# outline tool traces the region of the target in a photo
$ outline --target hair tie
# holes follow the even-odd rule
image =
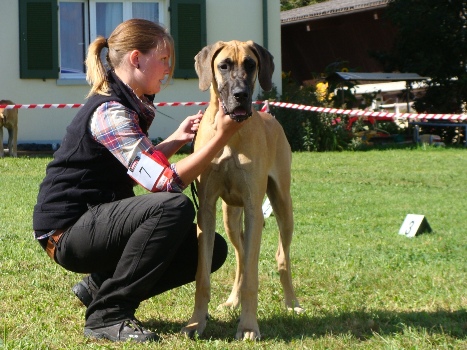
[[[109,48],[108,39],[106,38],[105,40],[104,47]]]

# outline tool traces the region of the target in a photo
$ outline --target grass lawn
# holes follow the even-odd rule
[[[157,330],[162,339],[160,343],[140,344],[90,340],[82,336],[85,310],[69,290],[82,276],[67,271],[52,262],[32,238],[31,215],[38,189],[51,156],[8,158],[0,159],[0,348],[9,349],[262,349],[467,349],[467,263],[466,190],[467,150],[455,149],[417,148],[419,149],[331,153],[297,153],[293,154],[292,195],[294,202],[295,232],[292,248],[293,280],[298,298],[307,311],[301,315],[289,314],[285,309],[274,257],[277,244],[277,232],[274,217],[267,218],[263,235],[259,271],[260,285],[258,318],[263,339],[258,342],[239,342],[234,340],[239,311],[219,311],[215,308],[228,297],[234,274],[234,254],[231,248],[227,263],[213,276],[212,300],[210,306],[211,319],[202,337],[196,340],[185,339],[179,332],[191,315],[194,299],[194,284],[188,285],[143,302],[136,315],[147,327]],[[434,231],[409,239],[397,233],[405,217],[409,213],[425,215]],[[220,217],[217,230],[223,233]]]

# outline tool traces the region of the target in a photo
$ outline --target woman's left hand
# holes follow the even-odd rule
[[[195,115],[186,117],[182,122],[173,134],[163,141],[158,144],[155,148],[160,151],[168,158],[170,158],[176,152],[184,145],[188,143],[193,141],[196,134],[199,128],[199,124],[203,116],[203,112],[201,110]]]
[[[203,112],[200,110],[197,114],[192,116],[188,116],[180,125],[178,129],[180,133],[180,137],[183,141],[188,142],[192,141],[199,128],[199,124],[203,116]]]

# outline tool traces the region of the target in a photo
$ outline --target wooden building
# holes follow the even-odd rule
[[[384,12],[389,0],[330,0],[325,2],[291,10],[281,12],[281,26],[282,68],[284,72],[290,72],[293,78],[302,83],[313,80],[322,75],[337,71],[382,72],[383,68],[381,64],[371,56],[371,52],[387,51],[392,47],[395,35],[395,28],[385,19]]]

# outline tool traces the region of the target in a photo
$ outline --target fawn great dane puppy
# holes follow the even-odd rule
[[[236,338],[253,340],[261,338],[257,318],[258,296],[258,266],[263,222],[262,203],[266,193],[271,202],[279,229],[279,243],[276,257],[287,308],[299,312],[304,311],[300,306],[293,289],[289,254],[293,230],[292,202],[290,193],[291,171],[291,150],[281,125],[270,114],[257,112],[252,107],[252,97],[257,76],[263,90],[269,91],[272,87],[272,76],[274,68],[273,57],[267,50],[251,41],[216,42],[202,49],[195,58],[195,66],[199,79],[199,88],[204,91],[210,88],[210,103],[202,118],[195,142],[195,150],[203,146],[215,133],[215,116],[219,108],[224,108],[225,113],[237,121],[246,120],[244,126],[231,139],[224,149],[213,160],[210,167],[198,177],[197,186],[199,204],[198,219],[198,232],[199,252],[194,312],[187,325],[181,331],[189,336],[201,335],[206,326],[210,296],[210,275],[216,218],[216,201],[221,196],[225,230],[235,249],[236,261],[236,276],[230,296],[222,306],[234,308],[241,306],[241,313]]]
[[[8,109],[0,108],[0,157],[4,157],[3,138],[3,127],[7,128],[8,134],[8,145],[9,153],[10,157],[17,157],[17,144],[18,122],[18,109]],[[0,105],[14,105],[13,101],[7,100],[0,100]]]

